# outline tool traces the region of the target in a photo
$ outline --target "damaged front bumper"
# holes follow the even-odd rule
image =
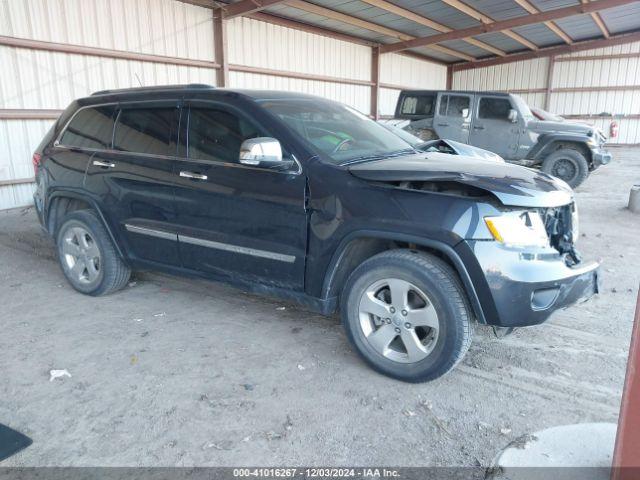
[[[568,266],[563,257],[557,253],[550,253],[548,249],[532,252],[506,247],[494,241],[466,241],[459,245],[459,249],[470,249],[478,262],[480,271],[485,282],[479,281],[476,289],[488,324],[503,327],[519,327],[539,324],[547,320],[553,312],[589,298],[599,291],[598,271],[599,262],[582,262],[574,266]]]

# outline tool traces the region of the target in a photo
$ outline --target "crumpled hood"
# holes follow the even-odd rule
[[[373,181],[439,181],[456,182],[485,190],[496,196],[504,205],[528,207],[555,207],[571,203],[573,199],[573,190],[563,181],[535,170],[507,163],[500,163],[479,158],[432,152],[358,163],[348,167],[351,174],[362,179]]]
[[[531,130],[541,134],[546,133],[566,133],[583,135],[587,135],[594,128],[586,124],[574,122],[536,121],[532,121],[527,124],[527,127]]]

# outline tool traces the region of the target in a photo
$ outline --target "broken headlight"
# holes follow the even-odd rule
[[[516,211],[512,212],[507,212],[502,215],[493,217],[485,217],[484,219],[488,228],[495,240],[509,246],[522,247],[544,247],[549,246],[549,241],[543,220],[538,212],[534,211]]]

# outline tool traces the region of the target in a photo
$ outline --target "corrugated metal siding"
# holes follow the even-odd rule
[[[213,22],[210,10],[184,3],[170,0],[0,0],[0,35],[143,53],[206,60],[214,60]]]
[[[381,83],[385,83],[415,88],[430,89],[440,89],[446,87],[446,67],[435,63],[422,61],[408,56],[397,54],[381,55],[380,66],[380,79]]]
[[[452,89],[471,90],[497,90],[501,91],[514,90],[527,90],[545,88],[548,65],[548,59],[542,58],[532,60],[516,62],[483,68],[465,70],[454,73]]]
[[[32,154],[52,124],[52,120],[5,120],[0,122],[0,180],[6,180],[25,179],[33,177],[33,171],[31,161]],[[0,186],[0,209],[26,205],[32,203],[33,184],[19,184],[21,185]]]
[[[380,66],[380,82],[384,84],[390,84],[408,88],[425,89],[445,89],[447,70],[445,66],[430,62],[426,62],[407,56],[396,54],[381,55]],[[380,88],[379,109],[381,115],[393,115],[400,89]]]
[[[237,88],[280,90],[301,92],[320,96],[341,102],[350,105],[363,113],[368,114],[370,110],[370,88],[367,86],[351,85],[322,81],[297,79],[259,74],[232,71],[230,74],[230,83]]]
[[[227,26],[229,59],[229,63],[280,70],[361,80],[370,80],[371,64],[371,51],[369,47],[268,23],[247,18],[237,18],[230,21]]]

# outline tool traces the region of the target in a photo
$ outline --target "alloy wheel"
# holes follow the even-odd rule
[[[413,363],[423,360],[433,351],[437,341],[440,328],[438,314],[428,296],[414,284],[401,279],[389,278],[374,282],[362,294],[359,304],[359,313],[360,327],[370,346],[381,355],[390,360],[402,363]]]
[[[91,234],[83,227],[75,226],[68,229],[63,235],[61,247],[64,265],[74,280],[82,284],[90,284],[97,280],[100,274],[101,264],[101,256],[99,248]]]

